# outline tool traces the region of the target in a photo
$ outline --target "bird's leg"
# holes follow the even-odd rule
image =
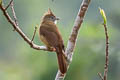
[[[52,52],[56,52],[56,49],[53,47],[47,47],[49,51],[50,50]]]

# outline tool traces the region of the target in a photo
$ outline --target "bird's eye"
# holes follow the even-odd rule
[[[54,16],[51,16],[51,19],[54,19]]]

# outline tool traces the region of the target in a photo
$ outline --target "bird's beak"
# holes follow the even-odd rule
[[[56,20],[60,20],[57,16]]]

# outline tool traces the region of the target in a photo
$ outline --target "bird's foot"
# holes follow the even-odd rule
[[[56,49],[52,47],[49,47],[48,49],[53,52],[56,52]]]

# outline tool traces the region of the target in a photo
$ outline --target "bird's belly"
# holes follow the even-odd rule
[[[48,47],[51,47],[47,40],[46,39],[43,35],[40,35],[40,38],[43,43]]]

